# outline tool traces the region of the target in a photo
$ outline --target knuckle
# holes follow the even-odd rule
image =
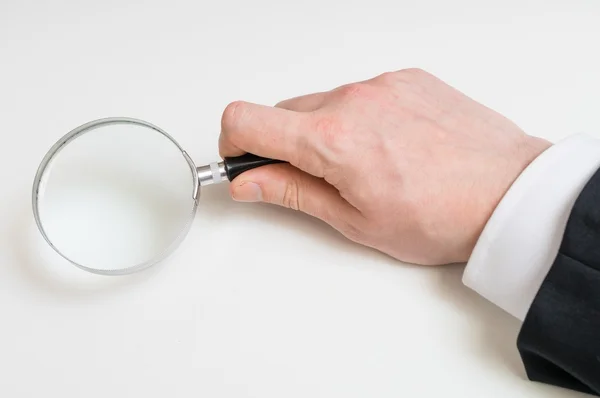
[[[291,180],[286,185],[282,200],[282,203],[284,206],[294,210],[300,210],[300,191],[299,186],[297,181]]]
[[[408,81],[421,79],[425,78],[429,76],[429,73],[424,70],[420,68],[409,68],[401,70],[397,73],[405,79],[403,80],[408,80]]]
[[[246,104],[242,101],[236,101],[229,104],[225,109],[223,113],[221,123],[222,129],[226,131],[235,128],[240,122],[244,116],[246,112]]]
[[[316,132],[320,134],[328,134],[337,133],[340,129],[340,123],[338,119],[334,116],[325,115],[320,117],[315,121],[315,125],[314,127]]]
[[[376,77],[375,81],[376,80],[380,82],[384,85],[391,85],[395,83],[399,80],[398,77],[398,73],[396,72],[389,72],[389,71],[383,73]]]
[[[341,121],[337,117],[333,116],[322,116],[316,120],[315,125],[315,129],[316,133],[320,136],[322,141],[326,148],[335,148],[339,147],[342,136],[342,132],[343,130]]]
[[[339,88],[339,92],[341,97],[347,100],[362,96],[367,92],[368,88],[367,84],[363,83],[350,83],[352,84],[345,85]]]

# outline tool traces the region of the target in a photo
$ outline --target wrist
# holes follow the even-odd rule
[[[522,320],[555,258],[558,251],[566,224],[576,199],[587,182],[600,166],[600,141],[584,135],[576,135],[553,145],[543,140],[533,139],[523,146],[524,158],[527,165],[508,190],[494,211],[478,240],[466,266],[463,281],[470,288],[516,317]]]
[[[522,165],[519,175],[537,158],[544,152],[552,146],[552,143],[549,141],[539,137],[530,136],[526,135],[523,139],[523,143],[521,148],[522,154]],[[515,179],[519,176],[517,175]]]
[[[503,177],[493,177],[497,183],[496,188],[480,192],[484,195],[489,195],[486,206],[482,207],[482,211],[479,215],[474,212],[473,217],[474,232],[460,254],[457,258],[459,263],[464,263],[470,258],[475,247],[485,227],[496,209],[511,187],[527,167],[544,152],[552,146],[552,143],[547,140],[537,137],[527,135],[523,135],[522,139],[516,143],[516,150],[507,156],[512,158],[504,168]]]

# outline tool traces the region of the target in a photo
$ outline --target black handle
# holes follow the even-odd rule
[[[270,164],[280,163],[284,163],[283,161],[261,157],[253,154],[248,153],[237,157],[226,157],[224,160],[225,169],[228,179],[231,181],[244,172],[252,169]]]

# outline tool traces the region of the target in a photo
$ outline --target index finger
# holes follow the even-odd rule
[[[248,152],[260,156],[285,161],[312,174],[321,174],[318,160],[309,139],[310,135],[306,133],[310,126],[310,114],[296,112],[276,107],[271,107],[239,101],[228,105],[223,114],[221,124],[221,134],[219,140],[219,150],[221,157],[238,156]],[[306,164],[311,164],[310,171],[300,166]]]

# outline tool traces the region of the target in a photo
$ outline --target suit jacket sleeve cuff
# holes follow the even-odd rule
[[[516,180],[500,202],[484,229],[465,268],[463,283],[491,302],[523,321],[558,252],[570,213],[577,198],[586,184],[600,166],[600,141],[579,133],[552,146],[531,163]]]

